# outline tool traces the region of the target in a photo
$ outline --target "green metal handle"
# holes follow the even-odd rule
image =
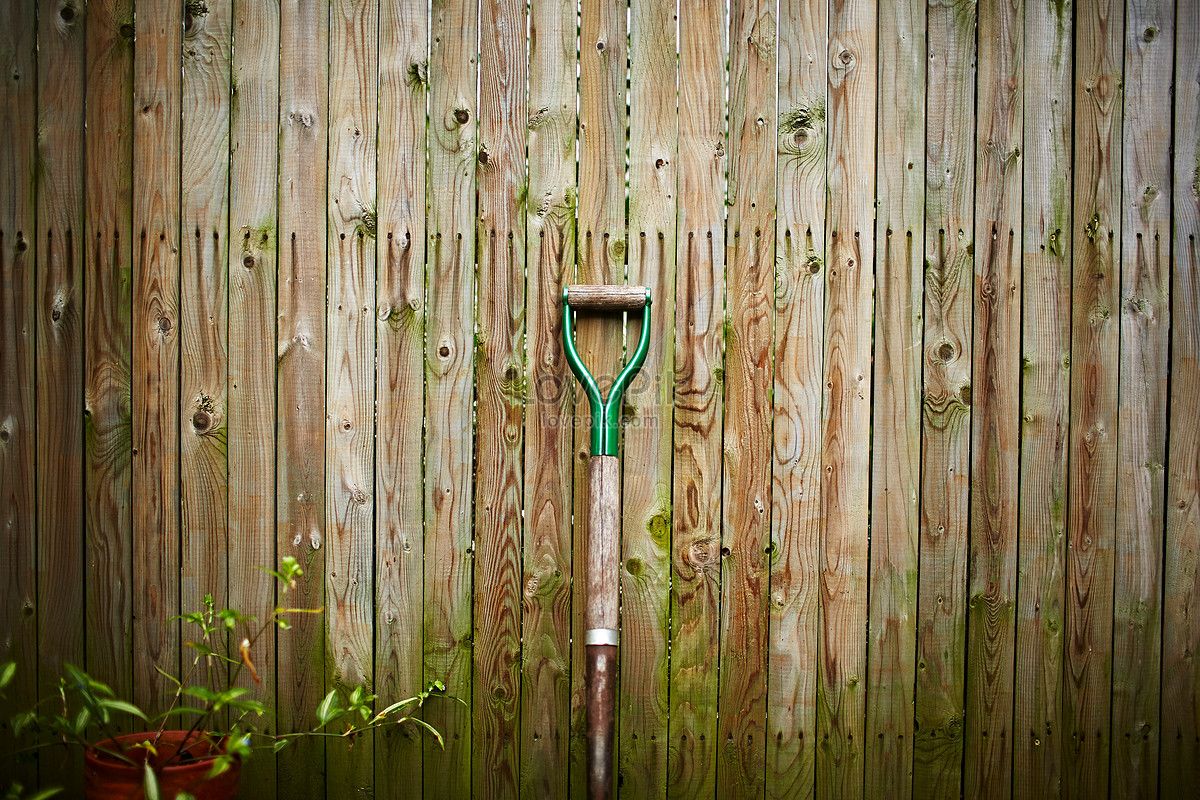
[[[651,291],[647,286],[645,306],[642,310],[641,334],[634,353],[613,382],[607,398],[603,398],[596,380],[583,362],[575,346],[569,291],[563,288],[563,343],[567,360],[588,397],[592,418],[591,443],[592,455],[617,455],[619,438],[621,407],[623,395],[633,377],[643,364],[648,353],[650,338]]]

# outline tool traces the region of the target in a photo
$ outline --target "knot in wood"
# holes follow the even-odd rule
[[[165,316],[159,318],[157,326],[160,332],[164,335],[166,335],[170,333],[172,326],[171,320]]]
[[[839,54],[839,61],[844,65],[849,66],[854,61],[854,57],[850,50],[844,48]]]
[[[196,411],[192,418],[192,423],[195,430],[200,433],[207,431],[212,422],[210,415],[204,411]]]
[[[455,122],[460,125],[466,124],[470,118],[470,114],[468,110],[464,108],[457,108],[453,113]]]

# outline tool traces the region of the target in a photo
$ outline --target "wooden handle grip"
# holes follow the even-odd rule
[[[567,292],[570,304],[573,308],[587,310],[618,311],[632,311],[642,309],[646,304],[646,286],[600,285],[568,285]]]
[[[619,532],[620,496],[618,460],[616,456],[597,455],[589,459],[589,484],[587,532],[586,592],[584,618],[584,630],[603,629],[617,630],[618,622],[619,566]]]

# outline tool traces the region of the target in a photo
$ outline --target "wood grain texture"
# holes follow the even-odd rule
[[[920,572],[917,627],[918,665],[915,706],[914,797],[958,797],[962,773],[967,609],[966,605],[969,457],[971,426],[973,229],[975,69],[975,6],[946,2],[930,6],[928,20],[926,187],[924,382],[922,445]]]
[[[517,798],[520,767],[518,725],[521,652],[521,582],[524,376],[525,372],[525,219],[520,192],[526,187],[527,89],[526,4],[521,0],[491,0],[480,5],[480,29],[495,33],[482,36],[479,87],[478,215],[475,229],[478,264],[476,374],[475,576],[472,781],[474,797]]]
[[[429,252],[427,262],[428,308],[426,344],[425,512],[426,528],[425,592],[432,600],[424,610],[425,680],[442,679],[451,695],[473,698],[472,596],[473,592],[472,485],[473,436],[472,419],[475,341],[473,291],[474,287],[477,147],[477,64],[475,58],[479,27],[478,5],[460,0],[440,1],[433,6],[429,71]],[[445,750],[429,738],[424,742],[425,796],[431,798],[466,796],[472,783],[472,709],[448,701],[431,708],[426,718],[436,729],[448,732]]]
[[[1070,437],[1065,688],[1063,700],[1064,792],[1070,796],[1102,796],[1108,793],[1112,670],[1113,570],[1117,448],[1119,255],[1121,251],[1120,210],[1123,10],[1119,3],[1095,0],[1079,3],[1076,13],[1074,183]]]
[[[1170,326],[1170,257],[1171,209],[1166,187],[1171,184],[1171,122],[1164,110],[1172,104],[1175,4],[1158,0],[1128,2],[1125,12],[1121,230],[1122,236],[1120,290],[1120,360],[1117,462],[1117,510],[1114,557],[1114,608],[1111,793],[1118,796],[1154,796],[1158,792],[1162,627],[1162,577]]]
[[[219,0],[183,14],[182,152],[181,168],[182,216],[180,311],[180,485],[182,512],[181,608],[189,613],[200,608],[205,595],[211,594],[219,607],[225,607],[228,597],[228,416],[229,304],[229,194],[232,2]],[[196,655],[187,652],[184,662],[189,665]]]
[[[665,798],[667,790],[669,688],[668,652],[671,555],[673,399],[675,320],[678,117],[677,113],[676,10],[673,4],[646,0],[633,0],[630,9],[629,227],[628,292],[634,301],[642,286],[651,289],[652,303],[649,316],[651,344],[646,360],[624,398],[624,493],[621,498],[623,535],[620,549],[622,606],[621,642],[628,656],[620,661],[618,757],[622,796],[633,798]],[[645,316],[630,312],[626,328],[627,348],[635,348]]]
[[[916,671],[915,621],[917,616],[922,389],[924,178],[921,168],[925,152],[925,69],[926,27],[923,3],[885,3],[879,10],[879,36],[877,150],[876,293],[871,498],[871,524],[868,662],[868,691],[873,698],[867,706],[864,750],[865,796],[912,797],[914,690]]]
[[[646,306],[645,286],[636,285],[594,286],[576,284],[565,287],[572,308],[579,310],[591,310],[617,312],[638,310]],[[666,159],[656,159],[656,169],[660,170],[668,166]]]
[[[330,687],[349,690],[360,685],[373,691],[374,659],[374,470],[376,243],[376,161],[378,0],[341,0],[330,5],[330,56],[327,267],[328,273],[326,376],[326,527],[331,540],[326,559],[327,634],[326,651]],[[344,797],[372,790],[374,770],[373,735],[368,733],[350,745],[338,741],[327,746],[327,795]]]
[[[621,0],[602,0],[581,5],[579,42],[577,268],[574,282],[582,284],[622,284],[627,254],[625,199],[625,158],[627,127],[627,51],[628,33],[627,4]],[[575,391],[573,503],[574,510],[572,608],[572,651],[569,779],[572,797],[582,797],[586,786],[584,696],[585,666],[583,640],[583,616],[586,600],[582,568],[588,557],[584,522],[588,500],[587,460],[590,455],[590,410],[583,391]],[[620,318],[581,315],[575,325],[577,350],[605,393],[620,367],[623,332]]]
[[[822,402],[822,512],[824,519],[819,606],[816,788],[821,797],[861,797],[864,790],[862,749],[865,718],[868,541],[867,532],[870,485],[871,321],[873,312],[873,276],[869,268],[875,237],[870,199],[875,178],[875,146],[877,77],[877,8],[874,2],[835,3],[830,7],[828,49],[827,167],[828,195],[826,226],[827,255],[825,272],[824,391]]]
[[[1067,462],[1070,390],[1072,186],[1072,104],[1073,20],[1066,7],[1031,2],[1025,6],[1025,49],[1023,179],[1021,413],[1018,581],[1015,684],[1019,689],[1012,730],[1014,796],[1022,798],[1057,797],[1061,789],[1063,729],[1061,711],[1063,684]]]
[[[827,4],[821,0],[781,5],[778,40],[778,104],[776,310],[771,542],[772,553],[768,698],[767,796],[792,799],[812,796],[815,787],[816,735],[816,671],[810,667],[817,659],[819,581],[821,550],[821,421],[825,308],[823,267],[826,256],[826,120],[828,76]]]
[[[133,12],[132,0],[105,0],[88,5],[86,29],[86,77],[85,188],[84,275],[81,289],[84,332],[84,471],[86,550],[85,572],[86,666],[92,676],[110,686],[120,697],[131,695],[131,563],[131,390],[132,237],[131,233]],[[117,733],[129,732],[125,719],[114,721]]]
[[[724,115],[725,60],[728,49],[723,6],[698,0],[688,0],[680,4],[679,37],[680,108],[677,165],[677,267],[675,317],[674,434],[671,573],[668,796],[699,797],[714,795],[718,744],[716,737],[717,690],[720,612],[721,485],[725,261],[724,200],[725,196],[726,134]]]
[[[1022,195],[1024,28],[1024,0],[1006,0],[979,5],[977,112],[975,167],[974,273],[973,402],[971,437],[970,554],[968,585],[967,666],[964,718],[964,793],[981,798],[1010,798],[1012,791],[1012,768],[1020,414],[1020,374],[1022,314]]]
[[[306,572],[289,601],[298,607],[315,608],[325,605],[325,593],[326,313],[326,170],[311,168],[327,155],[328,74],[327,70],[329,24],[325,5],[314,0],[280,0],[279,178],[278,220],[280,244],[277,277],[276,367],[277,371],[276,468],[276,528],[277,556],[294,556]],[[315,709],[326,692],[325,618],[299,614],[289,630],[278,633],[277,724],[281,730],[310,728],[316,724]],[[324,779],[326,747],[322,739],[303,740],[281,752],[277,761],[277,789],[281,796],[299,796]]]
[[[530,7],[529,74],[546,78],[529,82],[527,130],[528,188],[525,204],[527,255],[527,331],[524,499],[521,710],[520,717],[520,793],[523,798],[567,797],[571,709],[572,476],[574,392],[562,349],[561,288],[574,277],[576,195],[576,5],[558,0],[535,0]]]
[[[719,665],[719,692],[717,794],[723,797],[763,797],[765,792],[768,626],[771,489],[773,302],[775,286],[775,224],[777,107],[776,5],[752,0],[731,3],[729,29],[729,170],[726,254],[728,288],[725,377],[727,405],[725,418],[722,547],[721,657]]]
[[[36,92],[36,6],[33,1],[0,5],[0,66],[3,70],[0,109],[13,122],[0,153],[0,405],[0,519],[3,525],[4,577],[0,584],[0,659],[17,663],[18,671],[0,708],[6,737],[11,715],[34,704],[38,690],[37,546],[36,541],[36,360],[37,319],[35,165],[37,157]],[[15,763],[7,758],[0,768],[0,780],[34,784],[37,774],[36,760]]]
[[[38,156],[40,174],[37,185],[37,401],[38,405],[37,462],[43,466],[37,483],[38,654],[40,672],[39,697],[55,691],[64,661],[77,665],[84,659],[83,508],[83,426],[79,411],[83,404],[82,278],[84,189],[84,107],[86,42],[82,15],[70,0],[43,0],[38,8]],[[42,780],[65,784],[66,791],[82,791],[80,753],[53,749],[38,757]]]
[[[377,247],[377,319],[375,526],[376,593],[375,598],[375,686],[384,707],[424,687],[422,633],[424,556],[423,425],[424,398],[426,131],[427,124],[429,21],[423,1],[391,0],[380,4]],[[376,795],[382,797],[407,798],[422,779],[422,732],[413,724],[378,732],[375,748]]]
[[[278,561],[275,523],[276,485],[276,366],[275,337],[278,265],[277,204],[279,145],[279,52],[280,10],[278,2],[233,4],[232,80],[238,91],[230,112],[230,227],[225,243],[229,268],[228,371],[228,566],[230,605],[262,618],[277,602],[274,578],[256,567],[275,565]],[[262,637],[251,654],[262,684],[243,676],[242,681],[269,709],[275,708],[277,663],[274,637]],[[276,755],[262,751],[243,765],[242,792],[270,798],[276,791]]]
[[[171,619],[180,612],[180,363],[180,176],[182,23],[177,2],[145,0],[137,7],[133,86],[133,173],[139,177],[133,188],[133,376],[133,564],[139,566],[132,575],[133,639],[133,702],[151,713],[166,708],[170,683],[155,667],[176,675],[180,668],[180,623]]]
[[[1195,0],[1182,0],[1176,9],[1172,204],[1171,357],[1165,551],[1162,668],[1161,776],[1159,786],[1161,796],[1200,798],[1200,760],[1195,756],[1200,743],[1200,668],[1194,654],[1200,643],[1200,619],[1197,608],[1200,592],[1200,412],[1200,255],[1197,240],[1200,236],[1200,8]]]

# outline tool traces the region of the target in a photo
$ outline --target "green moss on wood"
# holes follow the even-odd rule
[[[406,84],[414,90],[428,90],[429,86],[428,81],[428,60],[418,62],[414,62],[409,64],[406,74]]]
[[[672,509],[665,501],[658,511],[648,521],[646,526],[654,544],[664,551],[669,548],[672,528]]]

